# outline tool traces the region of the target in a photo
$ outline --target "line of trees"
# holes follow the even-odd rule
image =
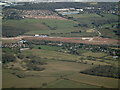
[[[107,3],[103,2],[105,3],[101,2],[98,2],[97,5],[91,5],[90,3],[86,3],[76,2],[78,3],[74,2],[61,2],[57,3],[59,2],[44,3],[26,3],[28,2],[24,3],[26,5],[22,6],[19,6],[21,5],[17,6],[16,6],[12,8],[27,10],[32,10],[36,9],[36,10],[40,9],[47,10],[45,9],[49,10],[53,10],[57,8],[78,8],[91,7],[100,8],[104,8],[104,10],[116,10],[116,8],[115,8],[118,4],[119,3],[105,2]]]

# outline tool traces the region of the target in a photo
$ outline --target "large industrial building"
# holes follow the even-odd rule
[[[69,14],[80,14],[78,13],[83,12],[83,9],[79,9],[71,8],[64,8],[62,9],[55,9],[56,12],[58,12],[58,14],[66,15]]]

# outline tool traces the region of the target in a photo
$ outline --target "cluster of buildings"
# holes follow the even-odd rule
[[[58,18],[59,17],[57,13],[47,10],[25,10],[11,9],[6,9],[8,10],[4,10],[2,13],[2,16],[7,18],[8,17],[12,15],[13,14],[14,15],[15,14],[24,19],[25,18]]]
[[[87,7],[79,8],[69,8],[55,9],[55,13],[54,11],[44,10],[25,10],[11,9],[3,10],[2,14],[3,14],[2,16],[6,18],[11,16],[15,14],[16,15],[17,15],[21,18],[26,18],[24,17],[31,18],[55,18],[59,19],[61,17],[58,15],[62,15],[77,14],[83,14],[98,13],[111,13],[116,14],[118,13],[117,8],[119,7],[116,7],[115,11],[114,9],[112,10],[107,10],[101,7],[102,8],[98,7],[90,6],[85,6]],[[0,2],[0,5],[9,5],[4,2]]]
[[[4,7],[8,7],[8,6],[12,5],[12,3],[7,1],[2,2],[4,1],[0,1],[0,6]]]
[[[8,9],[2,12],[3,16],[2,14],[3,17],[12,16],[10,15],[14,14],[15,11],[16,15],[18,15],[22,18],[43,18],[41,17],[46,18],[54,18],[58,17],[58,14],[54,12],[47,10],[22,10],[12,9]]]
[[[118,9],[117,11],[118,7],[114,7],[117,8],[115,10],[109,9],[111,10],[107,9],[104,9],[104,6],[103,8],[101,7],[102,8],[98,7],[85,7],[84,9],[85,13],[108,13],[109,14],[110,13],[115,14],[113,13],[118,13]]]
[[[95,9],[95,7],[94,7],[85,7],[85,9],[90,9],[88,10]],[[101,9],[100,7],[99,9]]]
[[[19,5],[25,5],[23,4],[19,4],[16,2],[15,1],[15,0],[10,1],[12,0],[4,0],[6,1],[2,0],[0,2],[0,6],[5,7],[7,7]]]
[[[52,15],[56,16],[57,14],[51,11],[47,10],[21,10],[22,13],[21,14],[27,17],[30,16],[51,16]]]
[[[2,16],[6,17],[4,16],[10,16],[11,14],[15,14],[15,13],[19,15],[21,12],[20,10],[14,9],[5,9],[7,10],[2,10]]]
[[[8,44],[6,43],[7,44],[2,44],[2,48],[7,48],[5,47],[14,48],[21,47],[25,48],[27,46],[23,43],[27,42],[25,40],[21,40],[15,43]]]
[[[103,8],[98,7],[88,6],[89,7],[79,8],[80,9],[72,8],[67,8],[59,9],[55,9],[55,11],[59,14],[64,15],[75,14],[79,14],[83,13],[87,14],[92,13],[117,13],[118,11],[117,12],[117,8],[116,6],[116,10],[106,10]]]
[[[56,12],[58,12],[58,14],[66,15],[69,14],[80,14],[78,13],[83,12],[83,9],[79,9],[71,8],[64,8],[62,9],[55,9]]]

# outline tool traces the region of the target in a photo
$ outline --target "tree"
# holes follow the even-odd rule
[[[18,54],[18,58],[23,59],[24,57],[24,55],[20,54]]]
[[[38,47],[38,49],[41,49],[41,47]]]
[[[7,63],[16,61],[16,60],[15,56],[11,53],[5,53],[7,54],[3,54],[2,57],[2,61],[3,63]]]
[[[48,84],[46,83],[42,83],[42,86],[46,86]]]

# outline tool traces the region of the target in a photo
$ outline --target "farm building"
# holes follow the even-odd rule
[[[41,35],[38,37],[47,37],[47,35]]]
[[[86,38],[82,38],[82,40],[87,40],[92,41],[93,39],[94,38],[87,37]]]
[[[114,59],[118,58],[118,56],[113,56]]]
[[[60,12],[58,13],[64,15],[73,14],[79,14],[79,12],[77,11],[72,11],[68,12]]]
[[[35,37],[38,37],[39,35],[40,34],[35,34]]]
[[[43,35],[35,34],[35,37],[48,37],[48,35]]]
[[[66,8],[62,9],[56,9],[54,10],[60,14],[64,15],[73,14],[78,14],[83,11],[83,9],[79,9],[71,8]]]
[[[83,9],[75,9],[78,11],[83,11]]]
[[[93,7],[85,7],[85,9],[96,9]]]
[[[69,9],[67,8],[65,9],[56,9],[54,10],[58,12],[65,11],[69,11]]]

